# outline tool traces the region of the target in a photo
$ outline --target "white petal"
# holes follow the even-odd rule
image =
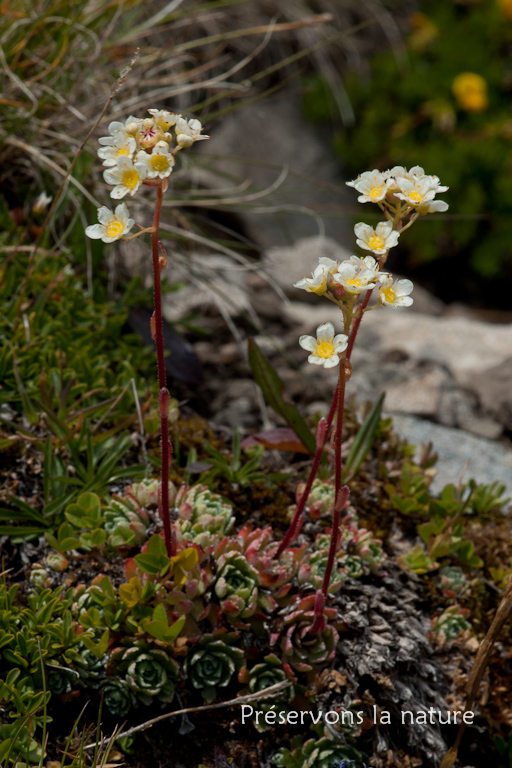
[[[334,351],[337,354],[343,352],[347,348],[348,342],[348,337],[344,334],[340,334],[334,337],[333,343]]]
[[[396,282],[395,289],[395,296],[407,296],[413,290],[414,286],[411,280],[407,279],[401,279]]]
[[[107,226],[113,221],[115,217],[113,213],[105,206],[98,208],[97,214],[98,216],[98,221],[103,225]]]
[[[326,322],[317,328],[317,337],[318,341],[323,342],[331,342],[334,336],[334,325],[330,322]]]
[[[329,368],[334,367],[339,364],[339,357],[336,353],[330,357],[326,359],[324,359],[324,366],[325,368]]]
[[[125,225],[129,218],[129,212],[127,207],[125,203],[121,203],[115,207],[115,216],[119,221]]]
[[[315,365],[324,365],[325,359],[314,354],[312,354],[308,356],[308,362]]]
[[[379,222],[375,230],[376,234],[380,237],[386,239],[392,232],[392,226],[393,228],[392,222],[388,221],[383,222]]]
[[[112,185],[116,185],[121,179],[116,167],[115,170],[109,168],[103,172],[103,177],[106,183]]]
[[[308,351],[313,352],[315,351],[318,345],[316,340],[314,337],[307,335],[302,335],[299,339],[299,343],[302,348]]]
[[[319,266],[323,266],[324,267],[329,271],[330,270],[334,270],[337,268],[338,262],[331,259],[327,257],[320,257],[319,262]]]
[[[125,125],[122,123],[118,121],[114,121],[110,123],[108,127],[109,132],[113,137],[116,132],[121,131],[125,132]]]
[[[100,239],[104,236],[106,231],[105,227],[100,224],[97,224],[89,226],[85,229],[85,234],[92,239]]]
[[[128,192],[129,191],[127,187],[120,185],[114,187],[110,194],[111,198],[116,199],[122,199]]]
[[[364,223],[357,223],[354,228],[355,235],[359,238],[363,239],[363,240],[367,239],[371,236],[373,232],[373,228],[371,226]]]

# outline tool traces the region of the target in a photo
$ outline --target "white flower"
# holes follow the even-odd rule
[[[144,151],[139,152],[137,156],[137,162],[143,164],[146,169],[147,178],[158,178],[162,179],[168,177],[172,172],[175,161],[174,156],[170,153],[167,143],[162,141],[153,148],[151,154]]]
[[[154,121],[163,131],[167,131],[171,126],[175,125],[177,117],[181,117],[182,116],[165,110],[149,109],[148,110]]]
[[[348,342],[348,335],[342,334],[334,335],[334,327],[331,322],[327,322],[317,328],[316,334],[318,338],[306,335],[300,336],[299,343],[302,348],[312,353],[308,358],[309,363],[330,368],[339,364],[339,355],[346,349]]]
[[[396,197],[403,200],[411,205],[415,207],[429,202],[433,200],[436,194],[436,190],[432,188],[428,177],[424,177],[413,181],[403,178],[397,178],[397,184],[401,192],[396,192]]]
[[[392,247],[397,245],[399,237],[399,233],[393,230],[392,222],[387,221],[385,222],[380,222],[375,229],[368,225],[363,223],[359,223],[355,225],[354,229],[357,239],[356,241],[358,246],[366,250],[370,250],[376,254],[384,254]]]
[[[195,141],[209,139],[210,137],[206,135],[200,135],[202,130],[202,125],[200,121],[196,119],[189,119],[188,121],[180,115],[176,117],[175,127],[176,135],[176,140],[179,148],[190,147]]]
[[[47,195],[43,190],[40,194],[35,201],[32,207],[32,212],[35,214],[42,214],[46,209],[51,202],[54,197]]]
[[[159,142],[165,140],[165,135],[162,127],[155,122],[152,118],[147,118],[140,121],[139,127],[135,137],[140,148],[145,149],[151,149]]]
[[[349,293],[357,294],[375,287],[379,267],[375,259],[370,256],[360,258],[356,256],[351,256],[350,259],[344,261],[339,265],[337,273],[333,275],[333,280],[344,288]]]
[[[447,203],[443,201],[431,201],[433,202],[428,202],[417,207],[416,210],[419,215],[425,215],[429,213],[438,213],[446,212],[449,207]]]
[[[121,156],[116,159],[116,167],[106,169],[103,175],[105,180],[108,184],[115,185],[110,194],[113,199],[120,199],[129,193],[132,197],[139,188],[147,173],[145,164],[136,161],[134,164],[130,158]]]
[[[132,135],[136,132],[138,125],[141,121],[133,116],[129,116],[124,123],[118,121],[114,121],[109,124],[108,129],[110,136],[98,138],[99,144],[107,146],[112,146],[114,142],[116,135],[121,132],[126,137]]]
[[[412,305],[413,300],[409,295],[413,289],[413,283],[408,279],[403,279],[397,280],[393,285],[393,280],[391,274],[384,274],[380,276],[381,285],[379,288],[379,301],[384,305],[395,307],[407,307]]]
[[[439,193],[443,193],[449,190],[449,186],[441,186],[439,177],[433,175],[428,176],[422,177],[428,180],[432,190],[435,190],[436,194]]]
[[[85,234],[92,239],[100,239],[106,243],[110,243],[121,238],[130,231],[134,224],[134,220],[129,217],[129,212],[127,207],[124,203],[120,203],[115,209],[114,213],[105,206],[98,208],[98,216],[99,224],[88,226],[85,230]]]
[[[313,272],[311,278],[303,278],[293,285],[298,288],[321,295],[326,293],[329,283],[330,276],[337,270],[339,263],[327,257],[320,257],[318,265]]]
[[[98,151],[98,155],[103,161],[103,166],[111,167],[116,165],[117,157],[123,156],[131,158],[136,148],[136,143],[134,138],[123,131],[116,131],[113,136],[111,145],[102,146]]]
[[[389,186],[389,191],[395,193],[401,191],[399,180],[406,180],[412,183],[413,185],[419,182],[427,181],[430,189],[435,191],[436,194],[446,192],[450,187],[440,185],[440,181],[438,177],[434,175],[426,175],[422,166],[414,166],[408,171],[404,166],[395,166],[383,173],[384,177],[388,180]]]
[[[376,169],[362,173],[355,181],[346,182],[348,186],[354,187],[357,191],[361,193],[357,200],[360,202],[371,202],[376,203],[384,199],[386,195],[390,181],[380,172]]]

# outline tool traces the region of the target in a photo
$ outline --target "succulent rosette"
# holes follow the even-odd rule
[[[257,606],[259,579],[258,572],[249,564],[244,556],[236,552],[229,552],[220,558],[218,565],[219,569],[214,588],[215,593],[221,601],[221,608],[228,618],[232,616],[236,617],[247,618],[254,614]]]
[[[78,680],[78,674],[72,670],[64,667],[49,667],[47,674],[47,682],[49,690],[58,695],[69,693]]]
[[[260,587],[268,589],[271,594],[260,591],[258,600],[261,607],[268,611],[276,609],[279,600],[287,595],[292,586],[292,581],[304,556],[306,545],[296,548],[289,548],[282,553],[279,558],[274,558],[278,545],[273,536],[273,532],[271,526],[264,529],[257,528],[253,529],[250,524],[246,524],[235,536],[221,541],[214,551],[214,556],[217,560],[222,555],[232,551],[242,554],[249,564],[258,572]]]
[[[467,621],[466,617],[468,613],[467,609],[463,609],[458,605],[454,605],[444,611],[442,615],[433,621],[432,630],[437,635],[446,642],[450,642],[454,640],[463,632],[467,632],[471,630],[471,624]]]
[[[273,765],[279,768],[322,768],[332,768],[337,765],[348,765],[361,756],[355,750],[345,745],[327,738],[320,739],[310,739],[292,751],[282,748],[273,756],[271,761]]]
[[[294,679],[292,671],[289,666],[285,664],[273,653],[265,656],[263,662],[254,666],[251,670],[245,670],[241,675],[242,681],[247,681],[250,693],[255,693],[289,679]],[[283,691],[283,697],[290,701],[294,698],[294,690],[293,685]]]
[[[126,495],[133,499],[141,508],[158,508],[158,501],[159,479],[154,479],[144,478],[141,482],[132,484],[126,491]],[[174,504],[177,492],[174,484],[169,480],[169,503]]]
[[[106,675],[105,669],[108,658],[106,654],[102,658],[98,658],[89,650],[84,646],[79,649],[81,658],[81,661],[77,660],[74,661],[74,667],[79,676],[79,681],[82,686],[95,689],[99,688]]]
[[[372,572],[378,572],[383,564],[385,555],[382,548],[382,544],[380,540],[373,537],[372,533],[364,529],[360,529],[355,536],[355,549],[354,553],[365,563]]]
[[[156,700],[165,703],[170,702],[174,695],[175,686],[179,678],[179,665],[164,650],[156,649],[142,643],[125,649],[120,649],[112,653],[111,660],[115,664],[116,674],[124,674],[126,681],[138,700],[147,705]]]
[[[215,635],[204,635],[198,643],[190,649],[185,661],[185,670],[190,681],[195,688],[201,690],[204,699],[209,703],[215,699],[218,687],[224,687],[228,686],[234,674],[241,669],[244,659],[244,651],[232,646],[238,636],[233,633],[222,634],[222,640]]]
[[[242,681],[248,681],[248,689],[250,693],[256,693],[286,680],[293,676],[289,666],[287,673],[279,658],[274,654],[269,654],[264,658],[264,662],[257,665],[248,672],[244,670],[240,677]],[[289,708],[284,701],[291,702],[295,695],[293,686],[288,686],[281,694],[272,696],[272,704],[260,700],[255,705],[257,709],[265,713],[271,710],[277,715],[277,722],[279,722],[279,713],[287,714]],[[269,729],[264,717],[262,722],[252,721],[257,731],[263,732]]]
[[[335,655],[338,633],[328,621],[336,619],[337,613],[336,609],[325,607],[324,614],[326,621],[322,630],[314,635],[309,633],[315,617],[314,607],[315,595],[302,599],[294,609],[285,618],[280,643],[284,656],[284,661],[300,672],[311,672],[314,668],[328,663]]]
[[[331,483],[316,479],[313,483],[306,503],[309,511],[310,518],[315,520],[326,514],[331,513],[334,507],[335,495],[335,487]],[[304,492],[305,484],[301,482],[297,489],[297,499],[298,501]]]
[[[231,530],[235,520],[232,505],[224,502],[221,496],[212,492],[205,485],[196,485],[189,490],[185,488],[179,492],[176,501],[179,516],[176,524],[183,541],[191,541],[206,549],[216,543]]]
[[[364,564],[359,556],[349,555],[343,555],[338,562],[340,566],[346,573],[349,578],[360,578],[364,572]]]
[[[310,584],[316,589],[321,589],[329,557],[329,551],[327,548],[319,551],[315,551],[309,558],[308,562],[303,563],[299,569],[298,580],[300,584]],[[329,594],[336,594],[341,588],[345,580],[345,573],[334,564],[329,582],[328,591]]]
[[[112,548],[139,545],[145,541],[149,522],[148,514],[127,497],[116,496],[112,498],[109,504],[104,511],[105,529],[108,535],[108,543]]]
[[[441,568],[439,572],[439,577],[440,587],[443,592],[450,597],[457,596],[462,596],[468,593],[469,589],[469,582],[468,578],[462,569],[458,566],[447,565]]]
[[[136,699],[127,681],[116,677],[111,677],[104,680],[101,684],[100,689],[103,694],[105,705],[111,714],[121,717],[125,717],[130,710],[136,705]]]

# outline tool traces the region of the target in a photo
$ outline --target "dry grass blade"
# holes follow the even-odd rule
[[[493,647],[505,623],[512,614],[512,576],[508,580],[507,588],[491,625],[477,652],[467,684],[466,690],[465,711],[471,711],[477,695],[480,684],[488,664]],[[466,726],[463,721],[459,727],[455,743],[445,755],[439,768],[451,768],[457,757],[458,751]]]
[[[291,681],[283,681],[257,692],[226,701],[213,704],[186,708],[166,713],[125,731],[121,731],[117,734],[108,739],[104,739],[101,743],[105,746],[111,743],[119,736],[125,737],[149,729],[158,723],[179,715],[183,715],[198,712],[203,712],[236,706],[268,698],[272,698],[291,686]],[[97,742],[83,746],[83,749],[92,749],[98,746]]]

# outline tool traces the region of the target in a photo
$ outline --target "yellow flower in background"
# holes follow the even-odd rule
[[[512,0],[497,0],[498,6],[505,17],[512,20]]]
[[[457,101],[459,107],[469,112],[479,112],[484,110],[488,107],[487,84],[485,80],[479,74],[468,72],[457,75],[452,84],[452,91]]]

